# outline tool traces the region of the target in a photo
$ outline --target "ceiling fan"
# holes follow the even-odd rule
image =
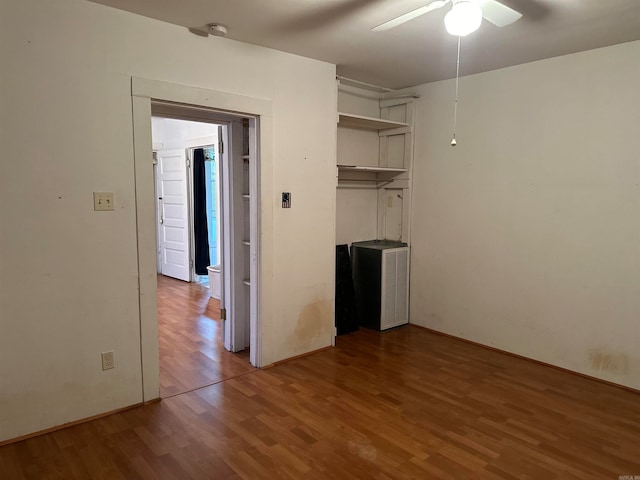
[[[434,0],[428,4],[374,27],[371,31],[384,31],[398,26],[420,16],[443,7],[452,2],[452,7],[445,17],[445,26],[448,32],[453,35],[464,36],[478,29],[483,18],[499,27],[503,27],[515,22],[522,17],[521,13],[495,0]]]

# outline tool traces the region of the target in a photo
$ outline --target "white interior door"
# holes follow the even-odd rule
[[[159,151],[157,155],[158,201],[160,218],[159,223],[159,239],[161,274],[186,281],[190,281],[190,261],[189,210],[186,150],[182,149],[171,150]]]

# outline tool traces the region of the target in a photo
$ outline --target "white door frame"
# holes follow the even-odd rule
[[[155,199],[154,192],[151,123],[151,101],[169,102],[183,109],[182,118],[205,119],[212,114],[218,118],[226,113],[236,118],[238,115],[252,117],[260,124],[254,163],[257,175],[253,178],[258,186],[254,200],[260,209],[257,213],[256,250],[257,264],[256,287],[256,298],[251,300],[257,314],[252,317],[251,334],[251,363],[258,368],[263,365],[264,348],[263,343],[264,335],[272,321],[271,284],[268,280],[273,273],[272,256],[268,254],[273,244],[272,228],[263,229],[261,225],[273,225],[273,188],[271,184],[273,165],[273,130],[272,105],[270,101],[222,92],[132,77],[132,102],[137,235],[142,385],[143,402],[159,399],[159,358],[157,308]],[[257,195],[262,199],[258,205]]]

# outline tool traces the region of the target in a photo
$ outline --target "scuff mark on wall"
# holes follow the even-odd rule
[[[627,355],[618,353],[612,353],[604,349],[594,349],[589,352],[589,360],[592,368],[596,370],[601,371],[618,374],[626,374],[628,371],[628,359]]]
[[[295,329],[291,336],[291,339],[295,346],[295,350],[307,349],[311,346],[314,340],[326,334],[329,334],[327,326],[333,325],[326,320],[332,316],[332,303],[325,299],[318,299],[306,305],[302,310],[298,318],[297,324]]]

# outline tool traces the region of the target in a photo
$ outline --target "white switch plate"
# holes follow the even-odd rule
[[[94,211],[114,211],[114,196],[113,192],[93,192],[94,200]]]

